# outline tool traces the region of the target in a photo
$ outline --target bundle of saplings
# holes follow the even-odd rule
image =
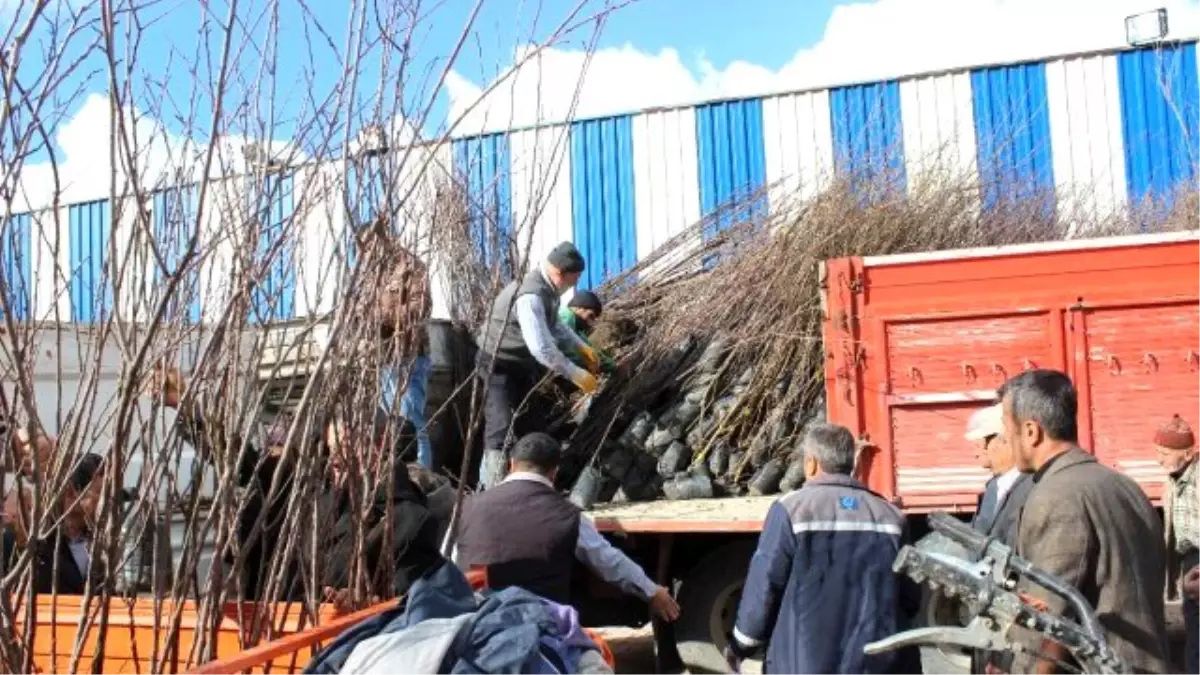
[[[796,488],[802,483],[801,441],[806,425],[825,419],[825,349],[822,343],[821,262],[834,257],[904,253],[1054,240],[1079,229],[1098,234],[1194,228],[1196,216],[1185,211],[1152,221],[1127,214],[1101,222],[1066,218],[1037,198],[979,208],[979,186],[971,179],[899,193],[884,186],[868,191],[860,180],[837,183],[814,199],[787,205],[775,196],[769,214],[763,207],[764,194],[753,195],[676,236],[639,265],[599,289],[606,306],[592,340],[617,358],[619,372],[602,383],[582,422],[563,435],[567,458],[559,478],[579,504],[775,493]]]

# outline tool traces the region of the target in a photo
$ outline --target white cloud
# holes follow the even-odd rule
[[[672,48],[652,55],[629,46],[599,50],[592,56],[574,116],[587,117],[702,101],[711,98],[745,96],[891,78],[911,74],[1106,49],[1124,46],[1124,17],[1160,7],[1168,8],[1173,37],[1195,37],[1200,23],[1199,0],[880,0],[836,7],[818,44],[799,51],[779,71],[738,60],[719,70],[702,58],[693,73]],[[463,120],[456,132],[501,129],[570,118],[572,100],[585,63],[584,51],[548,48],[516,72]],[[484,88],[454,71],[448,80],[451,121],[465,114],[482,94]],[[531,48],[526,46],[517,51],[514,64]]]
[[[27,163],[20,168],[19,185],[14,206],[14,212],[43,208],[53,202],[57,185],[59,202],[64,204],[104,198],[110,194],[115,166],[117,193],[126,192],[130,177],[124,166],[122,149],[114,159],[110,146],[111,114],[107,96],[93,93],[88,95],[75,115],[58,127],[54,136],[58,179],[56,184],[55,167],[49,160]],[[136,138],[136,168],[143,187],[153,187],[200,178],[207,146],[171,132],[159,121],[134,108],[126,111],[126,128],[133,130],[132,138]],[[247,170],[242,148],[250,141],[246,136],[229,135],[220,138],[209,176],[215,177]],[[303,162],[304,156],[282,140],[265,143],[273,157],[288,157],[291,163]]]

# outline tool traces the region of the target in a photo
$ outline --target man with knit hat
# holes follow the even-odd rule
[[[543,430],[548,422],[545,414],[552,407],[537,394],[539,382],[547,372],[567,379],[588,395],[596,390],[600,363],[595,351],[558,321],[560,297],[574,286],[585,268],[583,256],[573,244],[565,242],[555,247],[543,262],[532,269],[521,279],[510,282],[497,297],[479,335],[478,367],[487,384],[485,405],[484,454],[480,469],[480,482],[483,489],[494,485],[503,477],[510,440]],[[586,369],[573,364],[558,346],[559,341],[565,342],[584,358]]]
[[[583,290],[574,293],[570,301],[559,310],[559,321],[578,337],[579,341],[593,349],[601,362],[601,368],[607,375],[615,372],[615,364],[609,356],[593,346],[589,338],[594,323],[601,315],[603,307],[600,299],[594,292]],[[584,356],[572,348],[573,343],[562,341],[560,347],[576,365],[587,368],[587,362]]]
[[[1171,584],[1183,573],[1181,588],[1183,597],[1182,601],[1187,637],[1184,672],[1194,674],[1200,672],[1200,646],[1197,639],[1197,599],[1200,576],[1198,549],[1200,545],[1200,505],[1197,490],[1197,447],[1195,435],[1189,424],[1177,414],[1158,428],[1154,440],[1158,462],[1169,475],[1163,499],[1167,560],[1167,579]]]

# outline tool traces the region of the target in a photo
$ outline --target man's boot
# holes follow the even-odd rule
[[[500,450],[485,450],[480,465],[479,475],[480,489],[485,490],[495,486],[503,479],[506,466],[506,457],[504,452]]]

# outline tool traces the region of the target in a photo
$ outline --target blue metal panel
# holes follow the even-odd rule
[[[574,123],[571,128],[571,185],[574,242],[586,260],[586,270],[579,283],[580,288],[594,288],[634,266],[637,261],[637,245],[635,225],[634,172],[632,116],[626,115]]]
[[[1002,200],[1011,202],[1044,199],[1049,210],[1053,208],[1054,182],[1050,125],[1045,63],[1034,63],[981,69],[971,71],[972,97],[983,208],[992,207]]]
[[[71,306],[71,320],[75,322],[92,323],[102,322],[111,317],[112,299],[112,283],[105,265],[111,233],[111,203],[107,200],[99,200],[68,206],[70,270],[69,294]]]
[[[766,182],[766,169],[763,127],[762,100],[756,98],[700,105],[695,110],[700,201],[702,218],[708,216],[721,207],[743,200],[763,188]],[[740,220],[756,219],[766,214],[767,198],[764,194],[752,203],[741,204],[716,218],[708,231],[723,229]]]
[[[902,118],[899,83],[895,81],[836,88],[830,91],[830,111],[835,171],[865,193],[879,191],[904,193],[906,186]]]
[[[155,270],[154,278],[164,289],[165,279],[180,273],[180,267],[193,237],[197,237],[197,213],[198,191],[196,185],[183,185],[156,191],[153,195],[152,211],[155,245],[166,268],[160,268],[156,260],[151,260]],[[181,319],[192,322],[199,322],[201,317],[199,272],[202,244],[197,240],[196,251],[176,288],[166,316],[172,319]]]
[[[268,175],[263,180],[263,186],[260,198],[260,213],[258,235],[258,248],[255,258],[257,271],[263,273],[261,279],[253,286],[251,320],[261,322],[289,319],[295,315],[296,270],[295,261],[295,237],[291,234],[294,208],[293,193],[293,178],[289,175]]]
[[[24,321],[30,319],[31,300],[33,296],[31,214],[17,214],[9,218],[5,227],[0,228],[0,274],[3,274],[7,300],[6,307],[16,321]]]
[[[510,266],[512,244],[511,165],[509,141],[506,132],[454,140],[452,147],[457,173],[467,189],[469,217],[472,232],[488,266],[500,261],[502,277],[509,278],[512,273]]]
[[[1200,90],[1198,86],[1196,43],[1124,52],[1118,56],[1118,65],[1127,185],[1130,201],[1136,203],[1150,198],[1168,203],[1174,192],[1182,186],[1195,187],[1200,159]]]

